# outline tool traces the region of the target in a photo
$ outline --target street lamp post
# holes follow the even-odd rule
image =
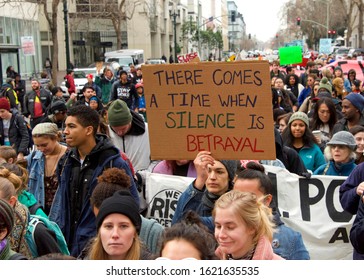
[[[330,10],[329,7],[330,9],[329,3],[330,5],[330,0],[314,0],[314,2],[317,1],[322,2],[326,4],[326,32],[327,36],[329,33],[329,14]],[[318,23],[313,21],[310,21],[311,22],[315,23],[319,25],[324,26],[324,25]],[[310,20],[303,20],[305,21],[309,21]]]

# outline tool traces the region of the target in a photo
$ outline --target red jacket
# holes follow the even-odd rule
[[[76,88],[74,78],[72,75],[68,74],[64,77],[67,80],[70,86],[68,89],[68,92],[69,94],[76,93]]]

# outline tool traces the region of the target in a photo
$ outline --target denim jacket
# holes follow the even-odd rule
[[[197,189],[193,186],[194,182],[194,180],[180,196],[178,200],[177,205],[172,221],[172,225],[180,221],[185,213],[189,210],[193,210],[199,214],[200,216],[204,216],[200,214],[202,214],[203,210],[202,198],[204,194],[204,190],[199,190]]]
[[[27,161],[27,167],[29,174],[28,191],[33,194],[38,203],[44,208],[45,206],[45,196],[44,181],[45,159],[44,154],[40,151],[34,151],[26,157]]]

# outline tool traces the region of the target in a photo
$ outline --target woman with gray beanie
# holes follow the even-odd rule
[[[194,161],[197,175],[196,179],[193,181],[181,195],[178,200],[176,209],[172,221],[172,225],[181,220],[188,210],[193,210],[201,217],[211,217],[215,201],[223,194],[229,191],[233,188],[233,182],[236,170],[239,163],[234,160],[218,160],[213,157],[209,151],[200,151],[197,155]],[[210,224],[206,224],[212,232],[214,230]]]
[[[356,166],[355,162],[356,156],[355,152],[356,148],[356,142],[354,136],[349,132],[345,131],[341,131],[334,134],[331,140],[328,142],[324,152],[327,159],[328,159],[328,163],[321,166],[315,170],[314,175],[321,175],[344,176],[349,176],[352,171]]]

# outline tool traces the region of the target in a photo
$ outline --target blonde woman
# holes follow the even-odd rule
[[[58,187],[58,181],[56,171],[58,163],[67,150],[66,146],[60,144],[61,137],[61,133],[58,129],[57,125],[53,123],[41,123],[33,127],[32,134],[34,145],[38,149],[27,156],[27,167],[29,174],[28,190],[34,195],[37,201],[43,208],[45,213],[48,215],[52,204],[55,193]]]
[[[99,209],[96,219],[97,234],[90,248],[88,259],[95,260],[138,260],[142,259],[143,251],[141,242],[138,235],[141,228],[141,218],[139,212],[139,208],[129,191],[122,190],[117,192],[112,196],[103,201]]]
[[[30,249],[26,241],[25,236],[27,230],[28,224],[28,220],[29,212],[27,208],[22,204],[18,201],[17,194],[17,190],[20,190],[22,187],[22,180],[18,176],[11,172],[3,166],[0,170],[0,199],[4,200],[11,205],[14,211],[14,224],[13,229],[9,235],[10,246],[12,250],[21,254],[28,258],[28,259],[32,257]]]
[[[268,207],[264,205],[265,196],[258,200],[255,194],[248,192],[242,192],[233,190],[221,196],[215,203],[213,213],[213,217],[215,225],[215,237],[219,244],[219,248],[216,250],[216,254],[223,260],[282,260],[284,259],[274,253],[271,244],[274,231],[274,225],[272,221],[272,216],[271,211]]]

